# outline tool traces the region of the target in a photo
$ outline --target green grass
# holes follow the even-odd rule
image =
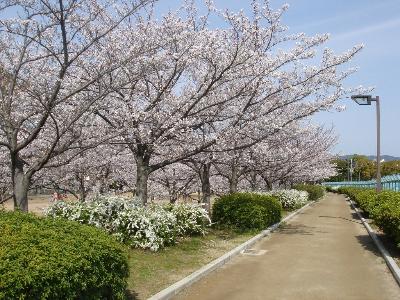
[[[174,246],[163,249],[158,252],[153,252],[137,249],[129,249],[129,256],[130,276],[128,280],[128,286],[134,298],[141,299],[145,299],[195,271],[204,265],[217,258],[258,233],[251,232],[247,233],[236,233],[232,231],[212,229],[205,237],[194,237],[183,240]]]

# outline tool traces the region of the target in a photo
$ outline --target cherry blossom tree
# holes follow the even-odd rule
[[[124,62],[117,58],[107,56],[110,48],[114,47],[112,37],[119,26],[148,2],[148,0],[132,1],[91,1],[59,0],[29,1],[5,0],[0,3],[0,67],[2,71],[0,79],[0,147],[6,148],[9,153],[14,202],[15,208],[26,211],[28,207],[27,194],[33,175],[60,155],[86,148],[98,143],[100,136],[91,135],[87,141],[81,136],[82,126],[88,126],[87,117],[93,105],[110,92],[106,77],[110,72],[115,70]]]
[[[192,193],[197,192],[199,184],[197,174],[190,168],[184,164],[180,163],[175,163],[162,168],[153,173],[150,179],[150,187],[155,183],[160,184],[168,194],[169,199],[171,203],[176,203],[179,197],[188,197]]]
[[[57,167],[45,166],[40,172],[36,173],[32,181],[32,186],[54,190],[58,193],[68,193],[81,201],[85,201],[89,194],[95,195],[100,194],[105,194],[117,190],[121,190],[125,180],[120,171],[123,167],[123,162],[127,159],[126,155],[117,149],[106,144],[103,144],[93,149],[83,152],[81,152],[68,163]]]
[[[290,184],[302,182],[317,182],[325,178],[333,176],[336,172],[333,165],[331,163],[333,156],[330,151],[337,140],[337,137],[333,134],[331,129],[327,130],[320,127],[313,127],[306,130],[300,135],[292,139],[290,143],[287,144],[285,162],[275,175],[276,180],[285,184]]]
[[[253,146],[279,131],[293,122],[308,116],[320,110],[332,107],[336,101],[351,91],[342,87],[343,80],[353,73],[353,68],[339,73],[338,68],[350,60],[362,47],[357,46],[342,54],[336,56],[331,50],[324,50],[319,65],[310,64],[317,58],[317,50],[328,38],[327,34],[308,37],[303,34],[289,35],[280,21],[286,7],[276,11],[270,9],[268,2],[263,6],[254,1],[254,16],[247,16],[243,13],[221,12],[209,4],[208,15],[218,15],[226,21],[222,29],[210,29],[207,25],[207,17],[199,16],[193,6],[185,7],[188,16],[183,17],[181,12],[167,14],[160,22],[151,19],[142,21],[134,32],[146,36],[147,46],[151,51],[138,59],[126,64],[123,70],[113,74],[112,80],[115,84],[115,92],[104,100],[104,107],[96,112],[104,121],[121,134],[119,141],[129,149],[135,157],[136,169],[136,189],[138,198],[146,204],[148,180],[150,174],[171,164],[188,159],[205,152],[226,152]],[[209,174],[210,161],[206,160],[199,169]],[[123,40],[131,41],[132,30],[123,33]],[[208,175],[201,180],[207,182]]]
[[[298,126],[290,128],[290,130],[283,131],[278,135],[269,140],[256,145],[251,149],[246,150],[247,154],[243,152],[242,156],[247,156],[248,160],[242,160],[240,165],[236,167],[240,175],[241,186],[251,190],[269,190],[277,186],[287,187],[294,183],[310,181],[318,181],[331,176],[335,172],[333,166],[330,162],[333,156],[329,152],[336,142],[336,138],[331,129],[327,130],[319,127],[309,125],[305,127]],[[220,173],[226,177],[232,176],[230,172],[225,173]],[[219,171],[225,171],[221,167]]]
[[[214,182],[218,191],[228,181],[231,193],[245,185],[247,177],[254,186],[263,178],[284,182],[305,180],[310,173],[319,178],[330,172],[325,162],[330,157],[323,148],[323,134],[312,134],[313,130],[304,128],[303,119],[319,111],[333,108],[337,100],[354,91],[343,87],[343,81],[355,70],[342,68],[363,47],[357,46],[337,56],[330,50],[317,51],[328,40],[328,35],[289,34],[281,19],[288,6],[272,11],[268,2],[252,2],[253,14],[248,16],[243,12],[220,11],[210,2],[206,2],[208,10],[204,16],[199,14],[193,2],[186,2],[178,11],[167,14],[159,22],[153,15],[134,14],[151,0],[125,1],[90,0],[29,1],[5,0],[0,6],[0,14],[6,15],[0,22],[0,154],[9,159],[11,185],[16,208],[27,210],[27,193],[34,180],[79,194],[82,201],[89,191],[117,182],[123,183],[146,205],[149,181],[152,193],[164,188],[172,201],[176,201],[178,193],[186,193],[200,184],[204,202],[209,205]],[[210,23],[215,15],[223,20],[225,25],[214,29]],[[312,148],[312,139],[321,140],[320,148]],[[304,167],[314,171],[304,174]]]

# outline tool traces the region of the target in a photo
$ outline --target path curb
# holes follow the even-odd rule
[[[294,212],[284,218],[279,222],[267,228],[257,235],[238,246],[237,247],[199,269],[186,277],[154,295],[147,299],[150,300],[165,300],[169,299],[178,293],[182,290],[190,286],[197,281],[215,270],[219,268],[246,249],[253,245],[258,241],[264,237],[267,236],[276,229],[283,223],[289,220],[304,210],[308,207],[314,202],[310,202]]]
[[[368,233],[381,253],[392,274],[399,286],[400,286],[400,269],[390,254],[384,246],[375,232],[371,227],[367,221],[362,216],[359,211],[354,204],[354,203],[349,197],[345,197],[350,203],[352,207],[355,211],[362,222]]]

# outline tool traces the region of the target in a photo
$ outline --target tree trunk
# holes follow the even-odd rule
[[[272,183],[268,180],[264,181],[266,182],[267,190],[270,191],[272,190]]]
[[[149,155],[146,154],[139,151],[137,156],[136,159],[137,166],[136,191],[136,197],[140,200],[143,205],[147,205],[148,195],[148,180],[150,172],[150,167],[149,165],[150,159]]]
[[[266,185],[267,190],[270,191],[272,190],[272,184],[270,180],[265,176],[262,176],[263,179]]]
[[[82,174],[78,175],[79,183],[79,197],[81,202],[84,202],[86,199],[85,182],[85,178],[84,174],[80,173]]]
[[[175,204],[177,202],[178,198],[178,193],[176,187],[176,182],[173,182],[172,184],[172,188],[171,186],[169,190],[170,196],[170,202],[171,204]]]
[[[210,209],[211,192],[210,177],[210,171],[211,163],[206,163],[204,164],[203,164],[201,169],[200,172],[200,176],[202,187],[202,201],[205,205],[205,208],[209,213]]]
[[[170,195],[170,202],[171,204],[175,204],[177,202],[178,196],[176,193],[174,193]]]
[[[253,170],[250,174],[250,179],[251,177],[250,183],[251,189],[252,191],[256,191],[257,187],[257,175]]]
[[[11,166],[12,170],[13,196],[14,202],[14,210],[19,210],[23,211],[28,212],[28,194],[30,179],[24,172],[24,162],[20,158],[18,154],[12,154],[11,156],[12,162]]]
[[[232,171],[231,176],[229,180],[229,192],[232,194],[237,192],[238,180],[238,176],[236,167],[232,167]]]

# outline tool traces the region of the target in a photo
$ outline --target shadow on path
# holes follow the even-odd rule
[[[398,265],[400,265],[400,248],[396,244],[394,240],[385,234],[379,229],[373,228],[377,236],[384,246],[389,252],[390,254],[395,260]],[[381,254],[373,242],[370,236],[366,235],[367,236],[358,236],[357,238],[364,248],[381,257]],[[368,214],[361,209],[355,202],[354,206],[358,208],[360,214],[370,225],[373,224],[373,221]],[[359,216],[354,210],[352,206],[348,200],[347,202],[351,210],[352,218],[359,220]],[[358,223],[362,224],[361,219]]]
[[[279,227],[268,239],[264,239],[256,244],[254,248],[272,250],[266,255],[255,256],[251,258],[239,256],[234,259],[216,272],[209,274],[172,299],[189,300],[216,300],[271,299],[302,300],[321,299],[330,300],[371,299],[387,300],[400,299],[400,293],[398,285],[389,272],[372,240],[356,216],[345,201],[344,195],[328,195],[313,208],[304,211],[288,222]]]
[[[381,232],[377,232],[377,230],[375,230],[376,234],[390,254],[396,261],[399,266],[400,264],[400,251],[399,247],[396,246],[396,242],[394,240],[383,233]]]
[[[369,235],[368,234],[366,235],[362,235],[356,236],[356,238],[363,247],[364,249],[374,253],[375,256],[381,257],[381,253],[380,252]]]
[[[362,224],[362,222],[357,220],[345,218],[343,217],[330,216],[320,215],[321,216],[317,216],[321,218],[326,218],[341,219],[351,222],[358,223],[358,224]],[[355,218],[357,216],[355,212],[354,214],[351,215]]]
[[[298,224],[284,224],[286,225],[282,225],[279,229],[279,233],[286,234],[294,234],[309,235],[313,235],[316,227],[307,226]]]
[[[126,290],[125,293],[126,299],[129,300],[138,300],[140,299],[138,293],[134,291],[130,290]]]

